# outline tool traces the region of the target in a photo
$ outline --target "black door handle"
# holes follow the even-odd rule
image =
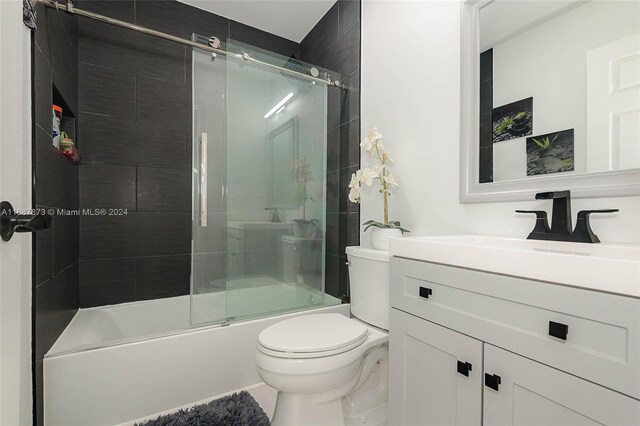
[[[24,215],[19,215],[15,213],[15,211],[10,203],[6,201],[2,201],[0,204],[0,235],[3,241],[9,241],[15,233],[34,232],[50,228],[52,220],[52,217],[48,214]]]
[[[549,321],[549,329],[548,334],[559,339],[566,340],[568,333],[568,325],[552,321]]]
[[[419,296],[425,298],[429,298],[430,295],[432,295],[432,289],[424,287],[419,287]]]
[[[497,375],[493,374],[491,375],[487,373],[485,373],[485,386],[486,386],[493,389],[497,392],[499,390],[499,386],[501,382],[501,377]]]
[[[457,361],[457,372],[467,377],[469,377],[469,373],[472,369],[472,364],[468,362]]]

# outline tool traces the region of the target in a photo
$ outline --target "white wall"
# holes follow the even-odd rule
[[[533,96],[533,136],[574,128],[575,158],[575,172],[585,172],[587,163],[586,152],[587,53],[591,50],[637,33],[640,25],[640,2],[616,1],[608,2],[590,1],[516,36],[493,46],[493,105],[496,107]],[[499,181],[526,178],[526,137],[494,143],[494,180]],[[592,172],[606,171],[602,168],[588,170]],[[607,138],[598,142],[607,147]],[[492,4],[487,7],[487,14],[491,14]]]
[[[29,208],[31,204],[31,138],[30,33],[22,23],[22,2],[17,0],[2,0],[0,4],[0,126],[2,133],[0,152],[0,198],[11,202],[15,208]],[[18,234],[8,243],[0,242],[0,425],[32,425],[31,370],[31,234]]]
[[[378,127],[385,136],[385,144],[391,151],[395,161],[395,175],[400,187],[390,200],[391,217],[413,231],[411,235],[436,235],[470,233],[493,234],[526,237],[533,227],[533,217],[514,213],[515,209],[545,209],[550,212],[551,204],[547,201],[470,204],[459,204],[460,42],[460,4],[459,0],[410,2],[364,0],[362,16],[362,80],[361,119],[363,137],[373,125]],[[618,214],[592,217],[592,227],[602,241],[640,242],[640,197],[577,199],[572,202],[574,214],[580,209],[614,207],[622,210]],[[360,220],[382,219],[382,201],[375,191],[364,191]],[[363,235],[362,244],[369,245],[369,235]]]

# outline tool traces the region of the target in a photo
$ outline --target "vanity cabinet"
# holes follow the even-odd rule
[[[606,388],[494,346],[485,343],[484,348],[484,374],[501,377],[496,391],[486,385],[483,390],[483,420],[485,425],[559,425],[640,425],[640,405],[639,401]]]
[[[574,424],[607,424],[640,425],[640,299],[437,264],[394,257],[391,262],[390,283],[390,425],[470,424],[559,425]],[[466,377],[458,371],[458,366],[468,362],[471,366]]]
[[[282,263],[281,257],[282,247],[281,237],[291,233],[290,227],[285,224],[278,223],[273,226],[258,222],[258,226],[250,227],[251,222],[238,225],[238,228],[228,227],[226,231],[227,237],[227,277],[239,277],[251,275],[264,275],[279,279],[281,275]]]
[[[390,315],[390,393],[390,425],[453,425],[458,424],[475,425],[480,424],[482,411],[480,394],[482,390],[482,342],[392,308]]]

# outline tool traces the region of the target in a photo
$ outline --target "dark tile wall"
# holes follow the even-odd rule
[[[64,115],[77,116],[78,110],[78,23],[77,18],[38,5],[38,28],[33,37],[33,149],[34,207],[47,210],[54,209],[52,227],[33,234],[33,305],[34,323],[33,330],[34,392],[35,424],[43,424],[42,377],[42,359],[71,320],[79,305],[79,217],[57,214],[57,209],[74,210],[79,207],[79,168],[55,149],[52,144],[52,105],[54,101],[54,85],[56,89],[56,103],[60,103],[60,95],[64,100]]]
[[[361,5],[360,0],[338,0],[300,44],[301,60],[338,72],[347,90],[330,87],[328,96],[327,175],[327,193],[326,292],[348,301],[349,291],[345,247],[351,245],[359,245],[360,215],[359,205],[348,202],[348,184],[351,176],[360,166],[360,27]]]
[[[82,18],[79,22],[79,137],[82,141],[80,176],[80,207],[85,208],[127,209],[127,216],[81,216],[80,221],[80,306],[87,307],[188,294],[191,266],[191,49],[171,42]],[[224,42],[228,37],[285,55],[301,55],[297,43],[172,0],[149,1],[145,0],[100,1],[81,0],[77,7],[189,39],[193,33],[216,36]],[[223,247],[223,233],[219,233],[220,243],[215,246]]]
[[[493,147],[492,124],[493,94],[493,51],[490,49],[480,54],[480,123],[479,142],[480,146],[479,157],[479,183],[484,183],[493,182]]]

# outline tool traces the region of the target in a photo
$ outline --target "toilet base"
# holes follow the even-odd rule
[[[342,401],[341,398],[326,402],[318,403],[313,396],[278,392],[277,400],[274,415],[270,425],[275,426],[325,426],[327,425],[344,426],[345,424]]]

